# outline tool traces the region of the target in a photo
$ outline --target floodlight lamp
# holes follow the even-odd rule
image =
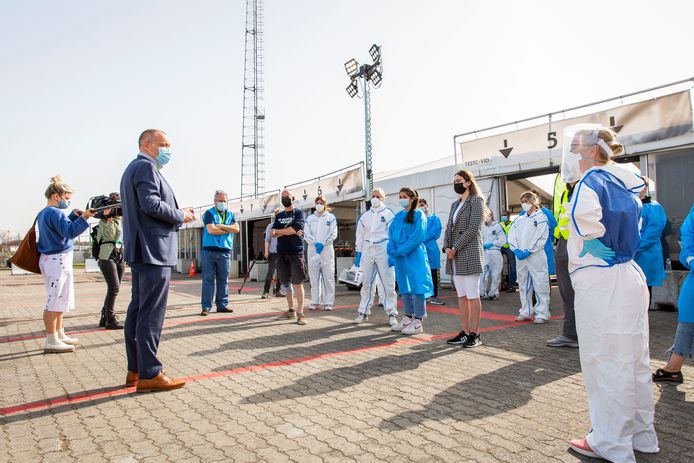
[[[354,79],[346,89],[347,92],[351,98],[352,98],[357,95],[358,91],[358,87]]]
[[[370,49],[369,53],[375,64],[380,62],[381,54],[381,50],[379,46],[375,44],[373,44]]]
[[[354,59],[352,59],[347,62],[344,64],[347,73],[350,77],[354,76],[357,72],[359,67],[359,63]]]
[[[376,87],[380,86],[380,85],[382,81],[382,75],[379,70],[375,70],[370,74],[370,79]]]

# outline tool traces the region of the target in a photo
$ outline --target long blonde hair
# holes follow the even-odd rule
[[[53,194],[57,194],[62,197],[65,194],[69,194],[74,193],[72,189],[69,185],[65,183],[60,175],[56,175],[51,178],[50,183],[45,192],[45,196],[48,200]]]

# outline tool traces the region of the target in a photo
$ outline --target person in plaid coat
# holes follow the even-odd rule
[[[454,175],[453,187],[461,197],[452,204],[444,236],[444,251],[446,255],[446,273],[451,276],[457,292],[460,312],[461,330],[459,334],[447,341],[448,344],[475,347],[481,345],[479,333],[479,325],[481,313],[480,288],[480,279],[482,272],[483,255],[482,228],[485,217],[485,201],[472,173],[467,170],[462,170]]]

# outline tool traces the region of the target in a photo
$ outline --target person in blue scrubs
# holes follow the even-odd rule
[[[663,207],[649,196],[647,194],[648,187],[644,187],[640,194],[642,204],[640,232],[641,240],[636,255],[634,259],[642,270],[646,277],[649,293],[649,302],[652,295],[652,286],[661,286],[666,277],[662,259],[662,250],[661,237],[667,221],[666,213]],[[648,178],[642,177],[646,185],[648,185]]]
[[[666,365],[662,368],[656,370],[652,377],[653,381],[665,381],[679,383],[683,383],[683,376],[681,372],[681,368],[686,358],[694,358],[694,278],[691,271],[694,266],[694,207],[693,205],[680,230],[681,236],[681,249],[679,261],[690,271],[680,291],[678,302],[678,324],[674,344],[670,350],[670,356]]]
[[[429,207],[426,199],[420,197],[419,202],[419,208],[426,215],[427,225],[424,244],[427,252],[428,261],[431,271],[433,286],[433,296],[426,301],[433,305],[445,305],[444,301],[438,298],[438,288],[440,280],[441,254],[441,247],[438,243],[442,230],[442,225],[438,216],[432,212],[430,213]]]
[[[404,334],[410,335],[423,332],[422,320],[426,315],[426,304],[425,300],[433,294],[433,284],[426,250],[424,243],[427,227],[427,219],[425,214],[418,209],[419,199],[417,192],[409,187],[402,187],[399,193],[399,203],[403,210],[397,213],[389,225],[389,238],[387,249],[390,264],[394,266],[398,288],[403,300],[403,319],[391,329],[399,330]]]

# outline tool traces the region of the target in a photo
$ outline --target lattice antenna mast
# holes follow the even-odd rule
[[[265,187],[264,127],[265,113],[264,103],[263,52],[263,21],[264,13],[262,0],[247,0],[246,9],[245,54],[244,67],[244,96],[242,138],[241,197],[253,197],[263,192]]]

